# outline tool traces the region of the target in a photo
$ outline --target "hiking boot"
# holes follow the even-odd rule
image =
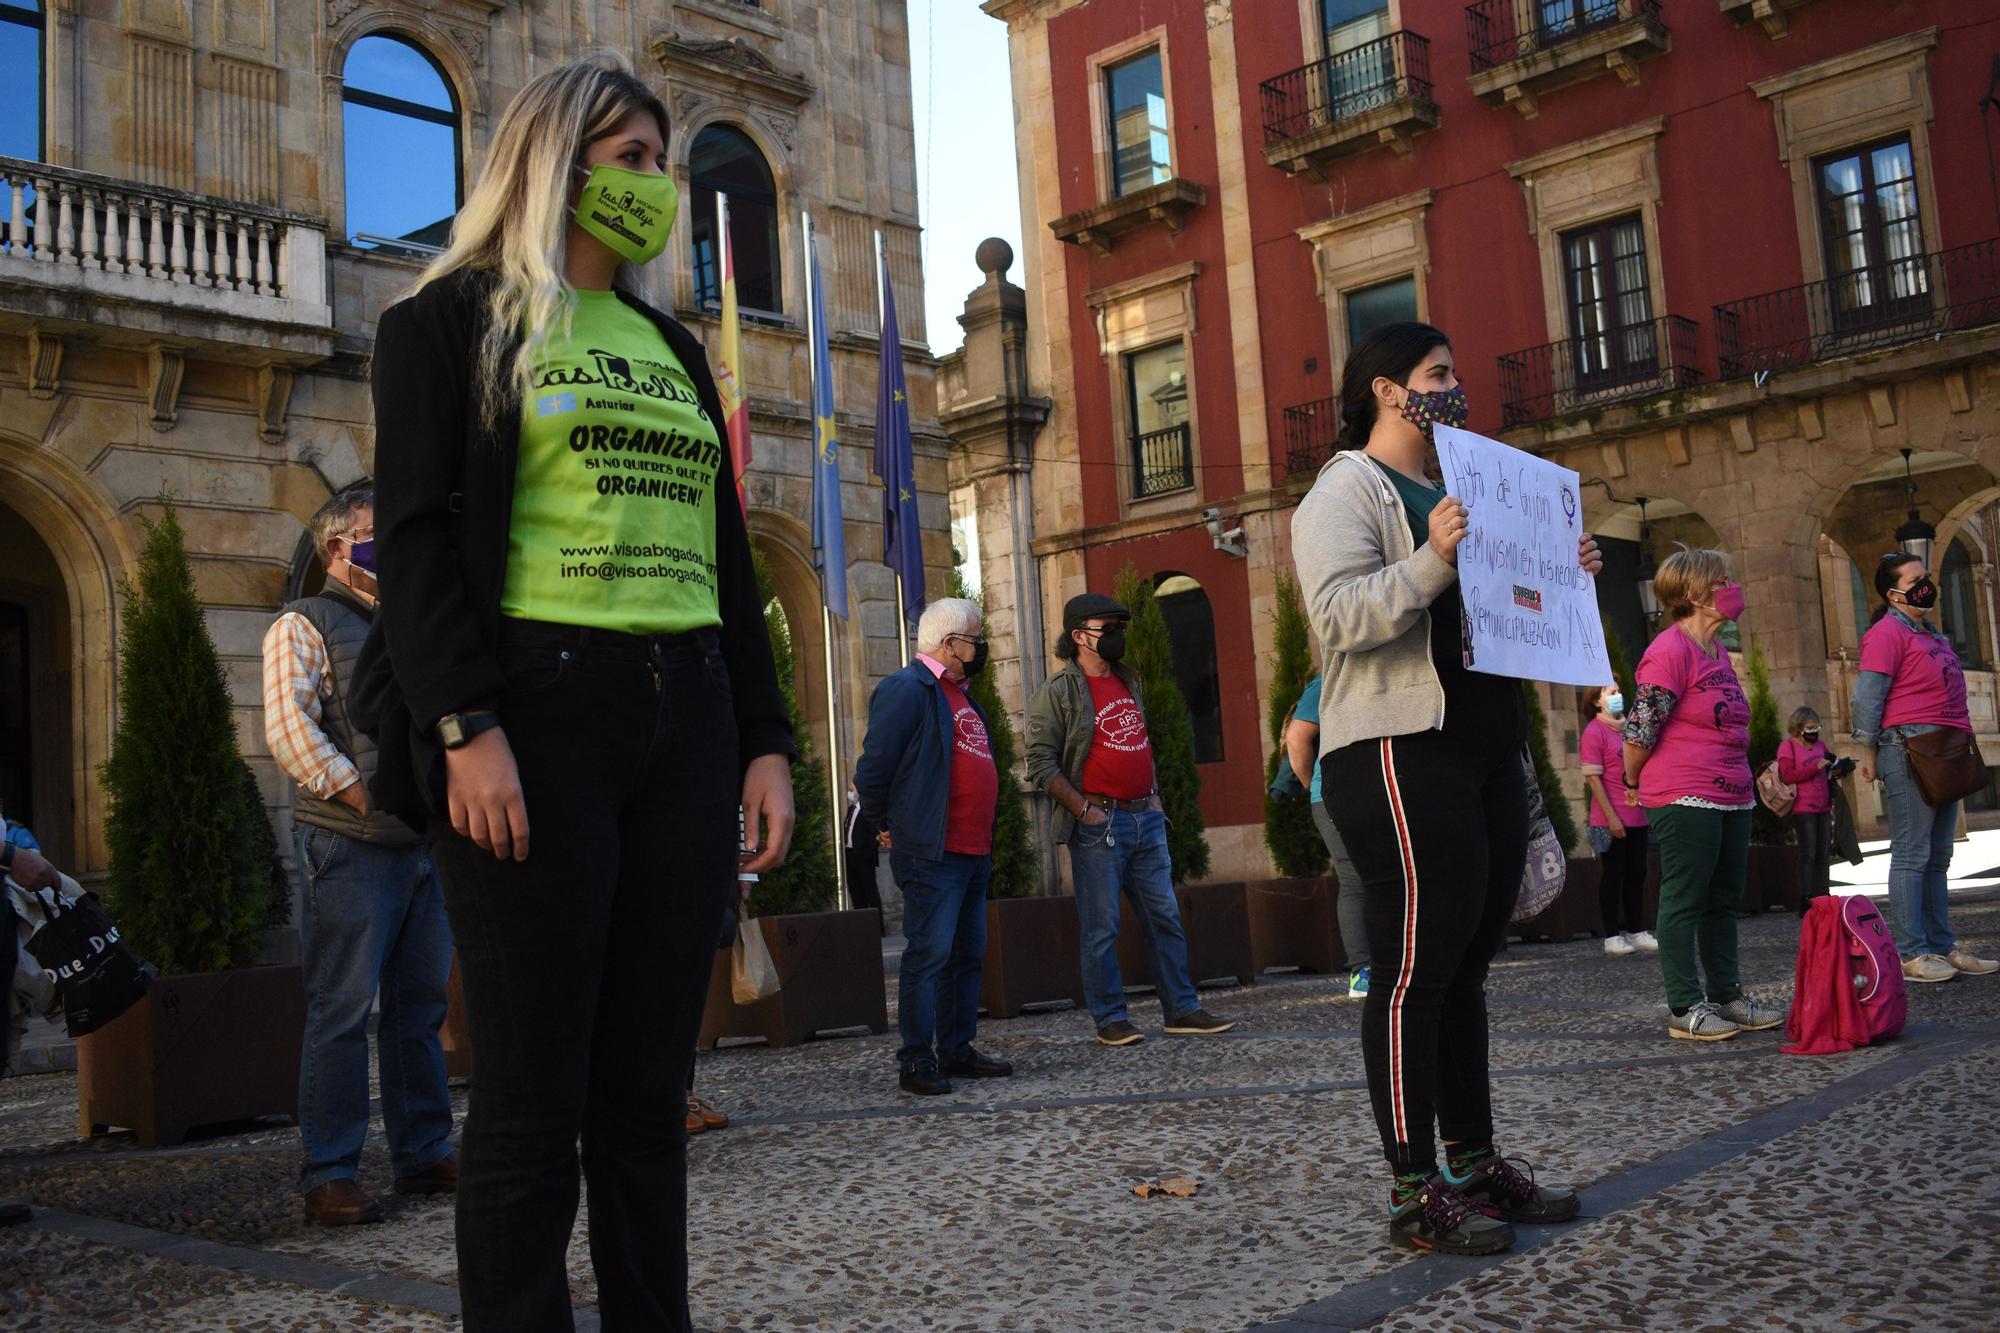
[[[1784,1008],[1774,1009],[1757,1001],[1754,997],[1744,995],[1733,1001],[1714,1007],[1721,1016],[1744,1031],[1764,1031],[1781,1026],[1786,1020],[1787,1012]]]
[[[1627,937],[1638,951],[1644,953],[1657,953],[1660,947],[1652,931],[1641,931],[1629,933]]]
[[[1120,1019],[1107,1024],[1097,1030],[1096,1039],[1100,1044],[1116,1047],[1131,1045],[1145,1040],[1144,1034],[1128,1021]]]
[[[1552,1223],[1569,1221],[1579,1215],[1580,1199],[1572,1189],[1538,1186],[1531,1166],[1525,1173],[1499,1154],[1490,1154],[1476,1162],[1462,1178],[1447,1165],[1443,1179],[1489,1216],[1511,1223]]]
[[[1511,1248],[1516,1237],[1511,1225],[1487,1214],[1437,1173],[1398,1202],[1392,1190],[1390,1229],[1392,1242],[1414,1250],[1471,1255],[1493,1254]]]
[[[1171,1035],[1213,1035],[1228,1031],[1236,1025],[1235,1020],[1222,1020],[1202,1008],[1198,1007],[1185,1014],[1167,1021],[1164,1030]]]
[[[1620,933],[1605,937],[1603,947],[1604,953],[1608,956],[1619,957],[1630,956],[1637,953],[1637,948],[1627,935]]]
[[[1668,1028],[1670,1037],[1705,1042],[1719,1041],[1733,1038],[1740,1030],[1739,1026],[1723,1016],[1716,1006],[1705,1001],[1696,1004],[1683,1015],[1676,1016],[1669,1013]]]
[[[1348,991],[1348,998],[1365,999],[1369,993],[1371,968],[1364,966],[1355,970],[1352,975]]]
[[[1907,982],[1930,983],[1946,982],[1955,979],[1960,972],[1943,957],[1933,954],[1925,954],[1904,960],[1902,964],[1903,976]]]
[[[1945,956],[1945,962],[1958,972],[1973,975],[1985,975],[2000,971],[2000,961],[1980,958],[1968,950],[1958,947]]]

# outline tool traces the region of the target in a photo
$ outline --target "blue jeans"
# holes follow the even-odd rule
[[[936,1068],[940,1061],[948,1064],[967,1055],[976,1030],[986,929],[986,891],[992,858],[947,852],[938,860],[913,856],[891,847],[891,872],[903,895],[905,947],[899,971],[899,1069]]]
[[[379,988],[378,1058],[383,1119],[397,1179],[422,1173],[449,1154],[452,1115],[439,1032],[445,1016],[452,941],[428,846],[385,849],[316,827],[295,824],[294,837],[307,884],[301,931],[307,1010],[300,1079],[299,1110],[303,1155],[299,1187],[305,1193],[336,1179],[354,1179],[369,1124],[368,1018]]]
[[[1877,766],[1886,794],[1891,834],[1891,849],[1888,887],[1895,944],[1904,958],[1928,954],[1945,955],[1955,950],[1957,941],[1948,920],[1947,874],[1953,852],[1959,802],[1936,808],[1925,804],[1909,771],[1907,752],[1902,744],[1884,744],[1879,748]]]
[[[1081,933],[1081,969],[1086,1001],[1098,1029],[1127,1018],[1124,986],[1117,956],[1121,891],[1130,897],[1139,913],[1151,956],[1156,988],[1167,1020],[1183,1016],[1198,1007],[1196,992],[1188,973],[1187,945],[1173,889],[1164,813],[1152,810],[1136,812],[1111,812],[1106,824],[1092,826],[1078,823],[1068,843]]]

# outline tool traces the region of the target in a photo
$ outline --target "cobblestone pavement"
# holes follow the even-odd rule
[[[1505,1150],[1584,1190],[1585,1217],[1562,1228],[1525,1228],[1515,1253],[1479,1261],[1409,1256],[1386,1245],[1382,1217],[1385,1179],[1362,1085],[1356,1004],[1330,978],[1277,978],[1203,997],[1243,1026],[1219,1039],[1165,1039],[1150,997],[1133,1006],[1154,1039],[1114,1052],[1091,1043],[1085,1017],[1066,1009],[984,1026],[981,1047],[1015,1062],[1018,1076],[917,1103],[894,1090],[894,1035],[826,1040],[783,1051],[738,1046],[702,1059],[700,1085],[737,1123],[692,1144],[694,1311],[703,1329],[1317,1330],[1331,1328],[1995,1328],[1990,1275],[2000,1268],[2000,1153],[1991,1130],[2000,1070],[2000,976],[1912,988],[1910,1030],[1895,1043],[1841,1057],[1783,1057],[1774,1033],[1704,1047],[1665,1039],[1657,962],[1606,958],[1597,942],[1514,947],[1498,959],[1490,989],[1497,1116]],[[394,1200],[384,1225],[338,1232],[306,1227],[293,1191],[295,1130],[271,1124],[148,1153],[120,1134],[76,1141],[74,1076],[56,1073],[0,1080],[0,1196],[34,1203],[35,1222],[0,1232],[0,1329],[434,1330],[457,1326],[450,1202]],[[1788,996],[1796,937],[1793,919],[1776,914],[1743,922],[1745,981],[1764,999]],[[2000,894],[1955,900],[1954,919],[1968,945],[2000,953]],[[1195,1198],[1137,1198],[1133,1185],[1179,1174],[1201,1182]],[[569,1263],[580,1309],[595,1300],[580,1217]],[[387,1192],[387,1157],[371,1148],[363,1182]]]

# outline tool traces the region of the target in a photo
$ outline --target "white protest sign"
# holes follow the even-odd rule
[[[1577,557],[1583,527],[1578,473],[1469,431],[1437,424],[1432,430],[1448,491],[1469,510],[1468,531],[1457,552],[1468,668],[1491,674],[1574,685],[1605,684],[1613,679],[1604,643],[1593,577],[1583,571]]]

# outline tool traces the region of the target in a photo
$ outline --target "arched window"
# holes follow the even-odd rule
[[[1983,667],[1977,591],[1970,554],[1962,541],[1954,537],[1938,570],[1939,598],[1942,629],[1963,663],[1968,668]]]
[[[1189,708],[1193,725],[1195,755],[1198,763],[1216,763],[1224,759],[1221,698],[1213,616],[1209,601],[1199,582],[1185,575],[1172,573],[1159,575],[1154,593],[1167,625],[1172,646],[1176,679]]]
[[[721,279],[716,234],[718,192],[728,199],[730,234],[738,301],[743,308],[782,314],[781,255],[778,204],[773,175],[761,152],[745,132],[728,125],[711,125],[696,135],[689,161],[693,261],[696,303],[719,302]]]
[[[0,155],[35,161],[42,160],[43,38],[44,17],[40,0],[0,0]]]
[[[354,244],[395,253],[430,254],[443,249],[461,200],[460,111],[451,86],[436,62],[416,44],[399,36],[375,35],[361,38],[350,51],[343,72],[347,231]]]

